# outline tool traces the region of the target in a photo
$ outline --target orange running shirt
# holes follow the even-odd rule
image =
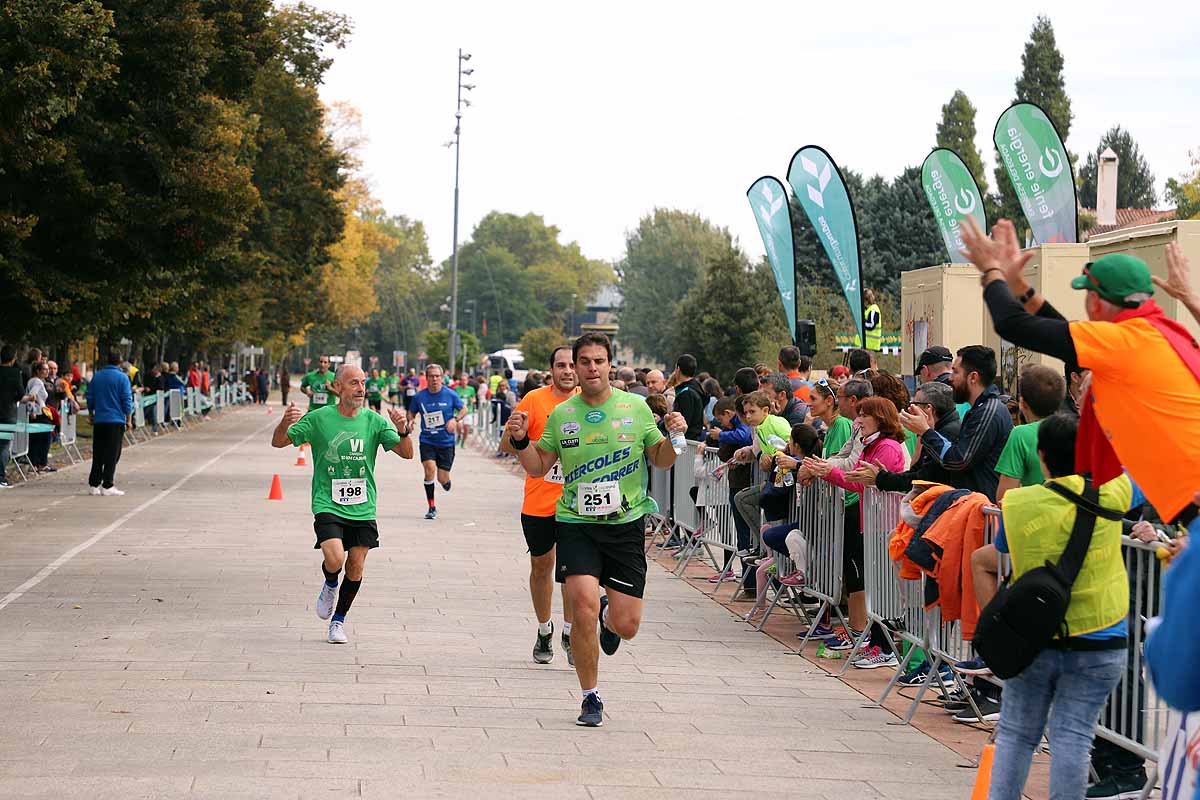
[[[530,516],[551,517],[555,516],[555,507],[562,493],[563,483],[547,480],[556,474],[561,479],[561,469],[556,465],[554,469],[544,477],[526,477],[524,502],[522,508],[522,513]],[[553,387],[541,387],[528,393],[519,401],[514,410],[529,414],[528,433],[530,442],[537,442],[542,436],[548,417],[555,407],[568,398],[560,398],[554,394]]]
[[[1080,366],[1092,369],[1091,385],[1096,415],[1119,460],[1163,519],[1172,519],[1189,504],[1200,487],[1200,384],[1159,331],[1142,318],[1119,322],[1071,322],[1070,331]]]

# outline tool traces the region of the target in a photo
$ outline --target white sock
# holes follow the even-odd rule
[[[562,631],[563,635],[570,636],[571,631],[572,623],[564,621]]]
[[[544,623],[539,623],[538,630],[539,635],[544,636],[550,635],[553,630],[553,626],[552,621],[548,621]]]
[[[598,698],[598,687],[593,687],[595,688],[587,689],[583,690],[583,696],[585,697],[589,695],[596,695]]]

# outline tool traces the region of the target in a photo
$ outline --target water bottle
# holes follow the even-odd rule
[[[682,454],[686,448],[686,440],[684,432],[672,431],[669,438],[674,451],[676,455]]]

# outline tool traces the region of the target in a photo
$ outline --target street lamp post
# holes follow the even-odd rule
[[[457,71],[457,94],[455,138],[453,144],[455,151],[455,178],[453,232],[451,299],[451,316],[448,339],[449,368],[453,369],[457,359],[457,310],[458,288],[458,230],[459,208],[459,174],[462,107],[471,103],[463,98],[463,89],[470,90],[475,86],[463,83],[463,75],[470,76],[474,69],[464,67],[464,63],[470,59],[471,55],[460,48],[458,52]]]

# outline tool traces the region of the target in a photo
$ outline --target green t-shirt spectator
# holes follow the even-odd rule
[[[1020,481],[1022,486],[1041,485],[1045,480],[1037,450],[1037,436],[1040,420],[1036,422],[1020,425],[1013,428],[998,460],[995,468],[997,473]]]
[[[853,428],[849,420],[839,415],[828,428],[823,442],[822,457],[827,459],[838,454],[847,441],[853,436]],[[846,492],[844,496],[847,508],[857,503],[859,499],[858,493]]]
[[[376,516],[376,485],[373,472],[378,449],[390,450],[400,443],[401,437],[387,419],[370,409],[361,408],[354,417],[344,417],[335,406],[328,406],[311,411],[287,429],[287,433],[294,446],[307,442],[314,457],[311,506],[313,514],[329,513],[351,520],[373,520]]]

